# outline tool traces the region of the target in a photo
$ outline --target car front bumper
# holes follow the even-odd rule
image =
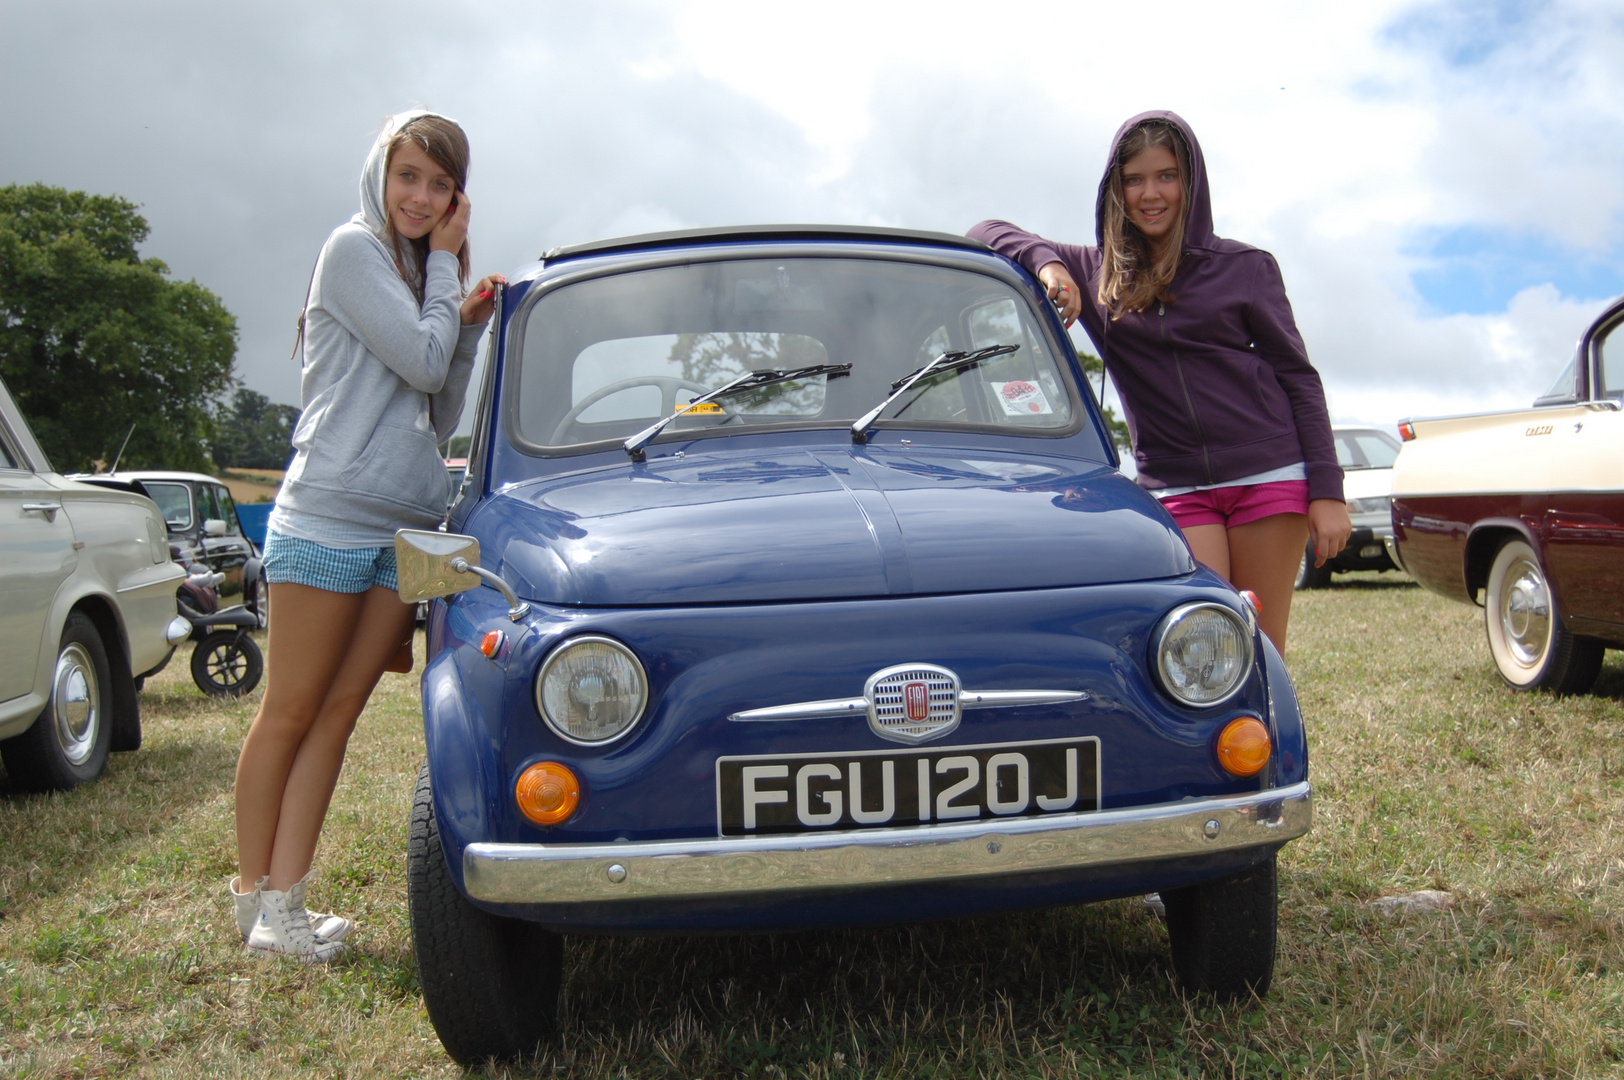
[[[470,844],[463,853],[464,886],[471,899],[490,904],[602,905],[607,902],[681,900],[726,896],[763,898],[812,891],[984,880],[1011,875],[1126,867],[1136,863],[1202,858],[1252,848],[1274,848],[1310,830],[1313,792],[1306,782],[1244,795],[1106,811],[897,829],[742,838],[596,844]]]

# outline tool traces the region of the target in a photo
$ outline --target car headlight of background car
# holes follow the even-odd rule
[[[1202,708],[1219,704],[1238,691],[1253,667],[1253,646],[1251,630],[1240,615],[1217,603],[1200,602],[1182,605],[1164,617],[1153,637],[1153,657],[1155,669],[1163,690],[1181,704]]]
[[[541,666],[535,682],[535,702],[547,725],[564,740],[581,745],[603,745],[625,736],[642,716],[647,702],[648,683],[641,662],[626,646],[608,637],[588,635],[568,639],[553,650]]]

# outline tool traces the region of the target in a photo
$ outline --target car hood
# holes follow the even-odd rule
[[[1166,578],[1194,568],[1183,538],[1152,499],[1114,469],[1048,455],[852,446],[848,448],[729,449],[550,478],[507,487],[480,507],[467,526],[481,540],[483,561],[533,601],[582,606],[675,605],[832,599],[1042,588]]]

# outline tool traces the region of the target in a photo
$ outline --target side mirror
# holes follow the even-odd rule
[[[477,539],[470,536],[433,531],[404,529],[397,531],[395,543],[399,595],[404,603],[412,603],[471,590],[484,583],[498,590],[510,604],[509,617],[516,622],[530,612],[529,605],[519,600],[508,584],[495,574],[478,566],[480,551]]]
[[[227,525],[224,520],[211,518],[204,521],[203,529],[205,536],[215,537],[224,536],[227,532]]]

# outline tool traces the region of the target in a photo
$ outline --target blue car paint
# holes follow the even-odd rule
[[[767,435],[710,442],[679,460],[667,456],[637,466],[621,463],[511,486],[489,499],[465,525],[479,535],[484,562],[527,598],[551,603],[597,607],[762,602],[1026,589],[1167,578],[1189,572],[1193,562],[1172,521],[1126,478],[1102,465],[1078,474],[1075,460],[995,448],[853,446],[824,431],[793,433],[795,445],[761,446]],[[1000,470],[1023,475],[1008,480],[985,470]]]
[[[1088,691],[1080,704],[976,711],[934,748],[1092,734],[1102,737],[1103,809],[1284,786],[1307,778],[1306,742],[1295,697],[1278,657],[1258,634],[1259,668],[1235,697],[1211,711],[1180,708],[1152,683],[1147,664],[1155,624],[1178,603],[1207,599],[1240,611],[1242,602],[1221,579],[1194,565],[1174,526],[1156,503],[1115,471],[1116,455],[1091,402],[1087,423],[1067,438],[877,429],[867,446],[853,446],[845,430],[763,432],[654,442],[646,465],[633,465],[619,448],[547,457],[523,454],[510,443],[500,409],[473,451],[474,481],[452,512],[451,528],[480,538],[483,560],[536,606],[518,626],[494,592],[482,589],[433,604],[424,685],[425,724],[441,839],[460,888],[462,850],[472,841],[564,843],[716,836],[714,759],[726,755],[891,749],[860,718],[746,725],[725,718],[740,709],[859,694],[868,675],[894,662],[937,662],[955,670],[968,690],[1039,687]],[[827,898],[801,896],[585,906],[479,905],[563,929],[721,931],[897,921],[1127,895],[1232,873],[1270,854],[1257,849],[1115,870],[873,890]],[[547,653],[565,637],[602,632],[629,645],[648,668],[648,712],[628,739],[596,750],[568,744],[546,728],[534,704],[534,677]],[[522,768],[542,759],[566,762],[582,781],[582,809],[566,824],[546,830],[521,817],[510,794]],[[1223,724],[1240,715],[1267,716],[1277,749],[1263,777],[1238,780],[1219,768],[1211,743]],[[506,333],[534,287],[583,267],[569,262],[520,272],[506,292],[491,379],[499,398],[506,379]],[[503,653],[488,661],[475,646],[490,628],[504,632]],[[1016,268],[1019,285],[1058,327],[1038,285]],[[1012,266],[999,257],[955,250],[944,261]],[[967,461],[1031,467],[1038,473],[993,475]],[[593,266],[642,264],[636,253],[583,260]]]

